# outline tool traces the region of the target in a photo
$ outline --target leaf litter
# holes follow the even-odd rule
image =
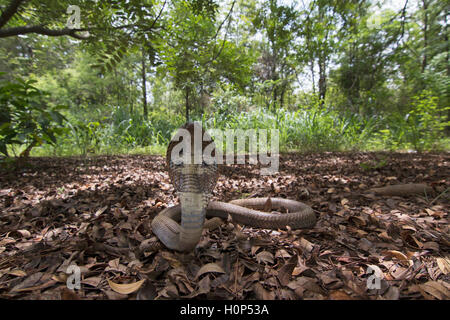
[[[347,300],[450,299],[450,243],[448,219],[449,207],[449,154],[326,153],[321,154],[285,154],[281,156],[279,174],[270,177],[258,175],[257,167],[246,165],[234,165],[221,168],[221,174],[213,195],[214,200],[226,201],[249,197],[283,197],[305,202],[313,208],[318,217],[318,224],[310,230],[265,230],[214,219],[203,232],[203,237],[193,253],[178,253],[164,247],[152,232],[150,222],[161,210],[178,202],[165,168],[164,159],[158,156],[113,156],[58,158],[31,158],[29,163],[14,171],[0,171],[0,299],[136,299],[140,300],[163,299],[292,299]],[[71,265],[77,266],[80,273],[80,289],[70,290],[67,285],[72,278]],[[363,164],[373,162],[380,157],[386,160],[384,166],[367,168]],[[379,276],[378,287],[369,286],[375,274]],[[265,206],[265,211],[271,211],[270,199]]]

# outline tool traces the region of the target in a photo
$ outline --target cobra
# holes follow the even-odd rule
[[[212,149],[211,156],[214,157],[214,142],[199,124],[188,123],[179,129],[175,137],[180,138],[182,130],[185,139],[186,134],[190,135],[190,148],[185,148],[185,152],[190,149],[190,154],[181,154],[180,158],[174,159],[174,151],[181,142],[174,138],[169,144],[166,155],[166,164],[168,168],[169,176],[179,199],[180,204],[164,209],[152,221],[152,231],[166,247],[179,251],[192,251],[200,241],[206,217],[217,217],[226,219],[230,214],[234,222],[258,228],[273,229],[284,229],[288,226],[293,229],[312,228],[316,223],[316,216],[312,208],[303,203],[293,200],[278,198],[270,198],[272,209],[286,208],[289,212],[283,214],[261,212],[269,198],[255,198],[234,200],[227,203],[219,201],[210,201],[213,190],[217,182],[218,176],[217,162],[195,161],[195,154],[194,150],[202,154],[207,148]],[[201,148],[194,144],[195,129],[202,133]],[[185,147],[189,142],[184,141]],[[185,161],[179,161],[181,157]]]

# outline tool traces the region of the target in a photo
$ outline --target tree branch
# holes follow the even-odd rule
[[[89,36],[83,36],[76,33],[84,30],[73,29],[63,28],[65,29],[54,30],[48,29],[43,26],[24,26],[22,27],[15,27],[2,30],[0,28],[0,38],[4,38],[12,36],[22,35],[26,34],[33,33],[50,36],[54,37],[59,36],[70,36],[77,39],[82,40],[86,40]]]
[[[94,27],[75,29],[71,29],[67,28],[54,30],[46,28],[42,25],[38,25],[36,26],[29,26],[15,27],[4,29],[0,29],[0,38],[4,38],[8,37],[33,33],[50,36],[70,36],[77,39],[81,40],[85,40],[90,37],[77,34],[80,32],[91,32],[104,29],[100,27]],[[139,28],[147,32],[156,32],[151,27],[147,27],[137,24],[129,24],[127,25],[122,25],[113,27],[114,30],[127,29]]]
[[[166,4],[167,0],[165,0],[163,5],[158,15],[154,21],[153,22],[149,29],[152,30],[154,27],[156,23],[159,19],[161,16]]]
[[[232,13],[233,10],[236,2],[236,0],[234,0],[230,9],[227,15],[220,25],[219,26],[214,37],[214,39],[216,39],[221,29],[224,24],[229,18]]]
[[[47,28],[43,25],[24,26],[7,28],[2,29],[11,19],[17,12],[20,6],[29,0],[12,0],[3,12],[1,12],[0,19],[0,38],[22,35],[33,33],[55,37],[60,36],[69,36],[81,40],[86,40],[90,36],[80,35],[79,32],[90,31],[102,28],[89,28],[73,29],[65,28],[56,30]],[[113,27],[115,29],[140,28],[145,31],[149,32],[153,32],[153,29],[161,16],[168,0],[165,0],[163,5],[158,15],[150,27],[146,27],[133,24],[124,25]]]
[[[228,20],[228,25],[227,30],[225,34],[225,36],[221,46],[217,54],[212,56],[214,57],[209,61],[206,63],[208,64],[214,61],[219,57],[223,50],[226,42],[226,38],[228,33],[228,29],[230,25],[231,20],[230,17],[233,11],[236,1],[237,0],[234,0],[230,9],[227,15],[220,25],[213,39],[216,40],[217,37],[220,30],[225,22],[226,21]],[[214,44],[213,55],[216,48],[216,44],[215,46]]]
[[[28,0],[13,0],[2,13],[0,17],[0,29],[11,19],[18,10],[20,5]]]

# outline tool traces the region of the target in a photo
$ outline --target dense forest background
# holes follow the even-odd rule
[[[197,0],[127,0],[107,1],[0,0],[0,153],[4,156],[104,154],[121,153],[163,153],[173,131],[187,120],[202,121],[206,128],[275,128],[280,130],[280,147],[282,151],[386,150],[448,150],[449,80],[448,2],[437,0],[372,1],[368,0],[341,1],[307,0],[298,1],[256,0],[201,1]]]

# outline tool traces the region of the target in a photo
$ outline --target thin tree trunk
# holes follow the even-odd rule
[[[121,102],[120,87],[120,86],[118,78],[117,69],[115,69],[114,72],[114,80],[116,87],[116,100],[117,106],[119,106],[121,105],[120,100]]]
[[[449,31],[447,20],[448,15],[445,15],[445,41],[447,45],[446,49],[447,53],[447,77],[450,77],[450,44],[448,35]],[[449,111],[450,113],[450,110]]]
[[[146,78],[146,67],[145,60],[146,58],[145,51],[143,48],[142,53],[142,77],[143,97],[143,111],[144,119],[147,120],[148,118],[148,114],[147,97]]]
[[[447,15],[445,15],[445,41],[447,45],[446,52],[447,50],[447,77],[450,77],[450,44],[448,35],[449,29],[448,31]],[[444,100],[445,98],[444,102],[447,106],[448,104],[448,94],[446,94]],[[448,125],[446,129],[448,135],[449,133],[450,135],[450,125]],[[448,114],[447,118],[450,119],[450,107],[448,110]]]
[[[314,66],[314,60],[311,56],[311,64],[310,69],[311,67],[312,83],[312,87],[313,93],[315,96],[316,92],[315,77]]]
[[[132,95],[133,81],[130,77],[129,84],[129,98],[128,96],[130,107],[130,114],[133,114],[133,105],[134,101],[132,100],[134,100]]]
[[[276,104],[278,97],[278,90],[276,86],[273,89],[273,111],[277,110],[276,109]]]
[[[326,73],[326,67],[325,58],[321,57],[319,59],[319,97],[321,106],[323,105],[326,97],[327,84]]]
[[[28,159],[31,151],[37,144],[37,141],[35,140],[34,139],[20,155],[21,158],[25,158]]]
[[[186,88],[185,97],[185,112],[186,122],[189,122],[189,113],[190,109],[189,104],[189,88]]]
[[[284,81],[281,88],[280,97],[280,108],[283,108],[284,104],[284,98],[286,91],[287,85]]]
[[[422,73],[424,73],[426,68],[428,64],[428,52],[427,54],[428,46],[428,28],[429,30],[428,21],[428,10],[429,4],[426,0],[422,0],[423,8],[423,15],[424,13],[423,22],[424,26],[423,27],[424,47],[424,54],[422,64]]]

